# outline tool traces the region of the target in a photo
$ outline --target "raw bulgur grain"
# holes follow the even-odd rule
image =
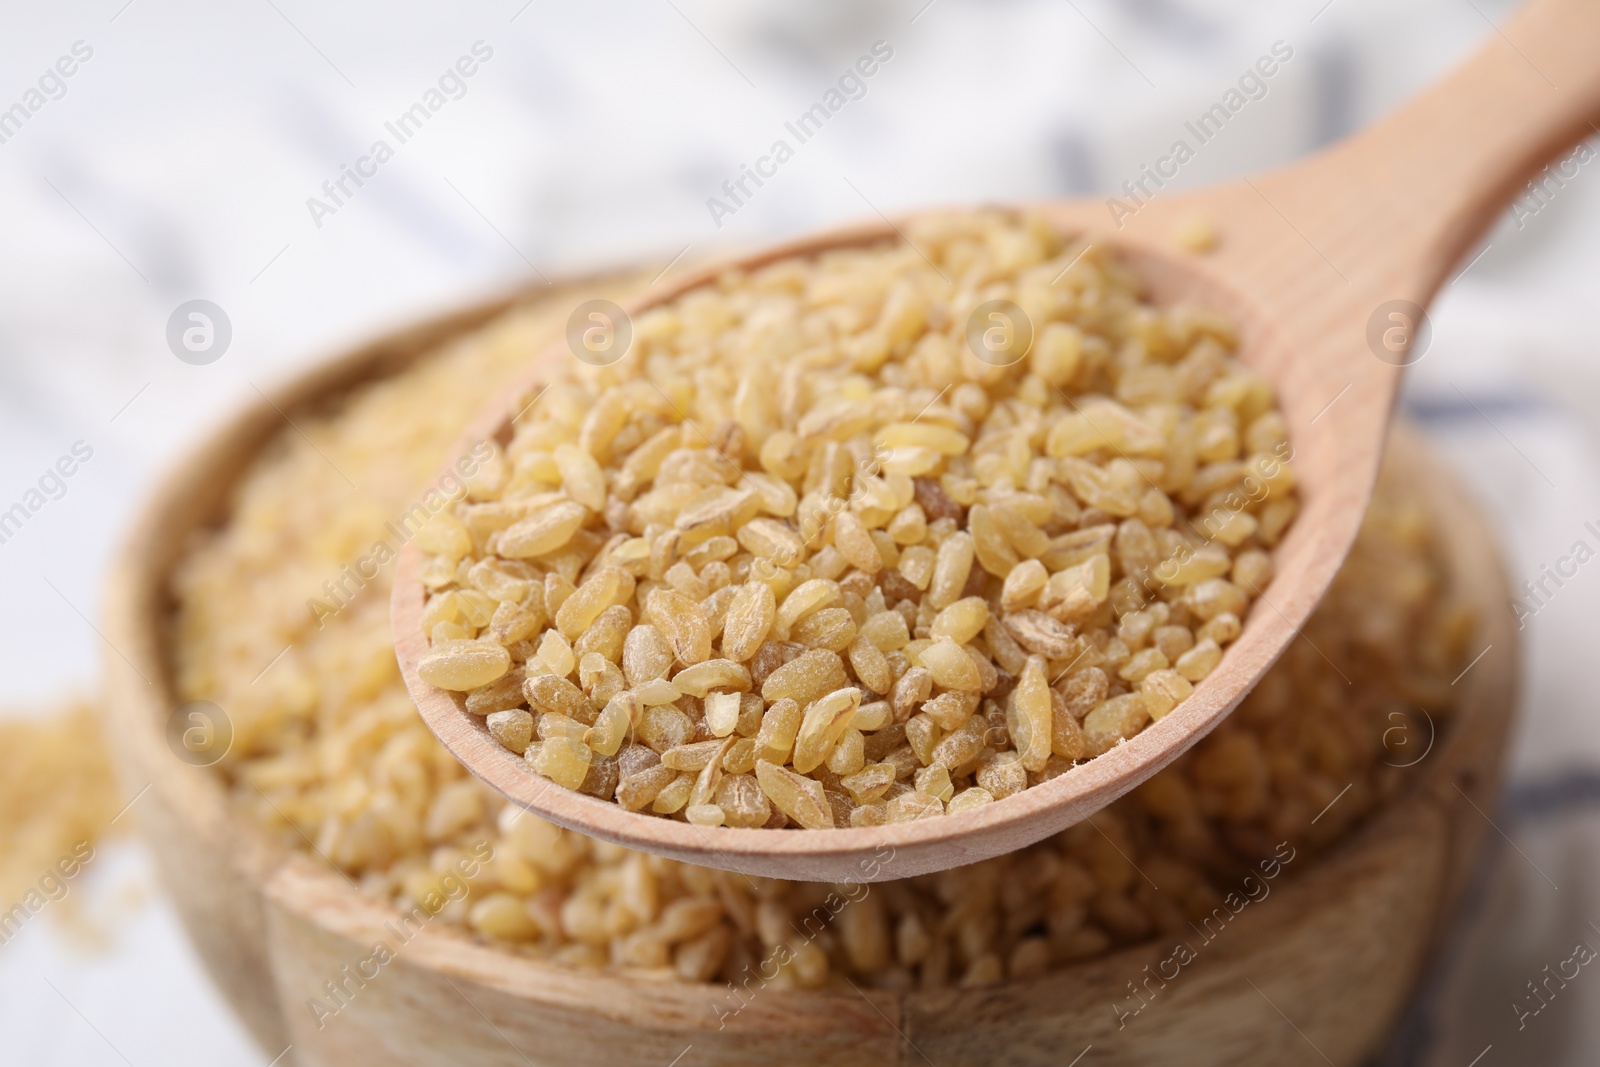
[[[43,907],[37,888],[41,876],[54,875],[63,859],[84,859],[85,848],[92,857],[94,845],[109,832],[120,807],[108,748],[90,706],[78,700],[52,709],[46,716],[7,711],[0,715],[0,945],[18,934],[18,921]]]
[[[573,660],[531,654],[537,630],[620,663],[640,709],[670,704],[695,738],[730,734],[731,696],[754,692],[753,719],[785,697],[801,707],[794,745],[767,751],[756,783],[795,826],[846,826],[858,821],[940,815],[954,794],[978,787],[997,798],[1038,783],[1121,743],[1183,702],[1218,659],[1194,655],[1179,672],[1164,650],[1228,644],[1272,571],[1262,509],[1295,501],[1285,436],[1267,383],[1233,358],[1231,324],[1206,309],[1151,307],[1126,267],[1031,220],[980,212],[922,221],[905,241],[777,262],[746,275],[735,272],[640,317],[633,351],[604,369],[572,361],[522,413],[497,465],[456,508],[425,567],[430,648],[418,667],[422,680],[485,707],[519,668],[529,711],[537,718],[574,716]],[[912,669],[932,682],[895,721],[919,769],[880,812],[876,793],[843,782],[864,770],[864,740],[889,728],[889,718],[857,714]],[[1032,351],[983,360],[964,346],[974,308],[1011,300],[1040,333]],[[1057,744],[1051,690],[1090,670],[1109,679],[1098,705]],[[508,735],[533,770],[567,783],[582,780],[585,757],[569,745],[521,749],[521,729]],[[705,825],[734,825],[697,793],[691,805],[653,803],[648,810]],[[629,720],[628,737],[656,747],[664,712]],[[951,739],[975,713],[1008,727]],[[572,698],[551,703],[539,685],[559,675]],[[610,728],[592,739],[595,757],[615,741]]]
[[[1422,509],[1385,476],[1349,560],[1298,640],[1231,717],[1190,754],[1084,824],[1014,854],[940,874],[878,884],[804,944],[795,924],[820,912],[835,886],[755,879],[666,860],[584,838],[519,812],[468,776],[419,721],[395,666],[386,605],[391,572],[384,566],[353,603],[318,623],[303,601],[383,534],[384,521],[411,505],[443,451],[480,404],[559,328],[575,295],[494,325],[390,379],[359,389],[327,417],[296,419],[315,445],[286,429],[240,482],[229,522],[196,545],[179,571],[173,653],[184,699],[211,699],[227,708],[240,740],[219,767],[241,812],[309,856],[306,840],[371,896],[410,910],[460,858],[485,841],[495,856],[473,880],[467,900],[445,907],[438,926],[554,963],[687,981],[739,981],[783,944],[795,961],[779,969],[774,985],[932,988],[1027,977],[1132,944],[1208,912],[1247,869],[1286,840],[1301,852],[1292,876],[1312,870],[1316,853],[1342,840],[1417,773],[1389,765],[1411,759],[1383,748],[1401,719],[1423,731],[1419,707],[1445,728],[1471,621],[1451,606]],[[882,821],[922,764],[882,745],[932,696],[928,671],[906,667],[883,702],[887,723],[864,735],[865,766],[850,778],[879,799],[856,809],[860,824]],[[754,741],[746,770],[725,774],[714,799],[733,825],[780,825],[789,817],[767,805],[753,772],[789,757],[804,709],[787,697],[732,734]],[[631,808],[647,807],[681,778],[646,744],[620,745],[617,794]],[[1052,723],[1081,722],[1111,692],[1111,673],[1094,667],[1053,689]],[[622,660],[629,687],[665,669],[654,644]],[[953,517],[935,482],[918,483],[928,525]],[[1022,670],[1028,657],[992,619],[985,636]],[[891,609],[878,616],[883,633],[899,633],[886,658],[909,642],[906,619]],[[946,811],[994,800],[982,782],[952,795]],[[760,687],[784,660],[776,654],[751,658],[752,687]],[[1008,762],[995,758],[979,773],[1005,789]],[[1186,657],[1220,654],[1203,638],[1174,660],[1184,677]],[[1168,657],[1179,648],[1155,626],[1152,641]],[[966,730],[1006,729],[974,714]],[[366,494],[354,500],[341,470]],[[1351,790],[1313,824],[1347,783]],[[250,684],[288,644],[281,661]]]

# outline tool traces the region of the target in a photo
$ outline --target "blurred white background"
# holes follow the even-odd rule
[[[377,330],[535,277],[642,258],[664,261],[918,205],[1109,193],[1156,156],[1277,40],[1295,49],[1264,100],[1251,105],[1179,177],[1203,183],[1294,159],[1385,113],[1489,39],[1512,8],[1505,0],[847,0],[800,5],[772,0],[477,0],[457,5],[289,0],[107,0],[4,6],[0,21],[0,511],[14,503],[77,441],[94,456],[0,551],[0,706],[40,706],[66,690],[93,691],[103,646],[90,622],[117,537],[158,473],[254,390]],[[1435,305],[1433,347],[1411,373],[1408,404],[1497,514],[1515,581],[1535,576],[1600,515],[1600,372],[1590,356],[1600,319],[1600,178],[1587,167],[1537,216],[1505,220]],[[1517,1031],[1511,1003],[1545,963],[1564,959],[1600,908],[1592,842],[1600,838],[1600,727],[1593,721],[1588,622],[1600,606],[1600,580],[1586,571],[1529,625],[1525,714],[1494,860],[1430,989],[1397,1038],[1392,1063],[1594,1063],[1600,1050],[1600,978]],[[82,890],[107,918],[111,947],[86,954],[42,922],[0,952],[0,1063],[265,1065],[278,1050],[256,1050],[209,987],[135,845],[122,843]],[[880,40],[894,51],[866,88],[720,228],[705,203]],[[195,297],[223,307],[234,333],[225,356],[206,367],[179,362],[165,342],[168,316]],[[386,129],[477,44],[481,63],[464,88],[403,145]],[[306,203],[382,137],[396,154],[332,213],[315,219]],[[83,60],[60,96],[7,126],[3,114],[74,48]]]

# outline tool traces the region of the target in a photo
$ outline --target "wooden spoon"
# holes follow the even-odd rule
[[[745,874],[836,882],[900,878],[967,864],[1026,846],[1085,818],[1153,775],[1204,736],[1245,696],[1298,633],[1336,574],[1353,540],[1373,487],[1402,365],[1424,354],[1413,342],[1425,325],[1421,309],[1525,180],[1600,119],[1600,4],[1592,0],[1533,0],[1459,70],[1401,110],[1352,139],[1295,166],[1192,193],[1155,193],[1118,225],[1107,202],[1083,200],[1034,205],[1067,230],[1114,249],[1140,273],[1157,303],[1192,297],[1232,313],[1240,327],[1242,358],[1273,380],[1290,432],[1303,509],[1275,554],[1276,576],[1219,666],[1180,707],[1119,747],[1049,782],[967,813],[878,827],[823,830],[710,829],[647,815],[555,786],[489,737],[481,719],[464,713],[461,698],[421,682],[416,665],[426,650],[419,550],[409,545],[398,563],[392,615],[398,658],[413,697],[429,727],[472,772],[519,805],[562,826],[636,849]],[[787,243],[737,260],[745,269],[834,247],[895,239],[901,229],[886,221]],[[560,343],[463,438],[508,440],[511,418],[557,360],[572,357]],[[1221,237],[1217,251],[1203,257],[1178,251],[1173,231],[1194,218],[1211,222]],[[626,309],[634,316],[715,278],[718,266],[659,287]]]

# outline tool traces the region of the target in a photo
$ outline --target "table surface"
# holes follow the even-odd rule
[[[0,20],[0,510],[18,502],[75,444],[93,454],[0,550],[0,602],[28,609],[0,613],[0,706],[24,708],[94,689],[101,642],[90,622],[116,536],[161,469],[253,392],[359,337],[521,280],[652,256],[662,261],[927,204],[1112,193],[1159,155],[1278,41],[1294,51],[1236,118],[1182,170],[1176,184],[1193,185],[1287,161],[1382,114],[1495,33],[1511,5],[1489,0],[1263,0],[877,1],[843,5],[637,0],[562,6],[546,0],[488,0],[448,11],[416,1],[323,5],[294,0],[215,6],[188,0],[95,0],[91,4],[12,7]],[[1396,1065],[1591,1064],[1600,1051],[1600,978],[1579,977],[1537,1002],[1526,986],[1600,934],[1600,729],[1594,725],[1588,623],[1600,606],[1600,568],[1581,567],[1526,621],[1525,709],[1484,875],[1385,1062]],[[1432,346],[1408,378],[1406,405],[1496,517],[1514,583],[1537,579],[1582,541],[1600,546],[1600,389],[1594,360],[1600,186],[1583,154],[1541,201],[1519,200],[1434,305]],[[255,1048],[210,986],[136,840],[113,841],[70,897],[0,951],[0,1063],[264,1066],[283,1050]],[[876,43],[889,54],[820,132],[730,213],[707,204],[761,156]],[[220,306],[233,336],[221,359],[198,367],[174,357],[167,322],[193,298]],[[418,103],[437,103],[419,130],[390,129]],[[349,165],[368,175],[327,192]],[[393,157],[364,164],[381,139]]]

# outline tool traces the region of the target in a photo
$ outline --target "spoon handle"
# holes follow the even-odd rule
[[[1595,0],[1530,0],[1504,26],[1494,29],[1479,52],[1439,83],[1367,130],[1303,164],[1256,179],[1259,190],[1359,289],[1426,304],[1461,259],[1532,178],[1544,182],[1546,196],[1575,173],[1576,159],[1539,171],[1579,140],[1600,130],[1600,3]]]

